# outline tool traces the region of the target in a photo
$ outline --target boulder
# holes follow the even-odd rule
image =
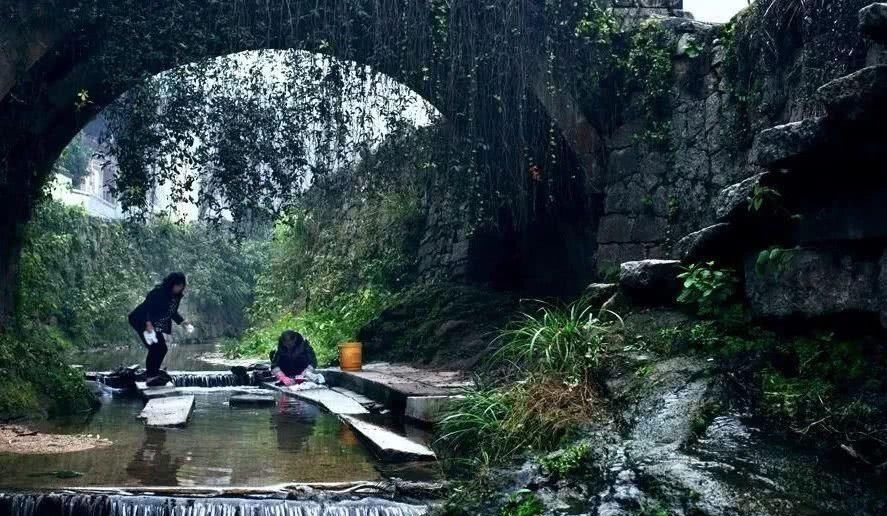
[[[643,260],[639,261],[626,262],[621,265],[619,279],[619,288],[632,302],[639,303],[658,304],[662,303],[667,304],[674,301],[680,289],[680,283],[677,276],[681,271],[681,262],[676,260]]]
[[[830,130],[824,118],[811,118],[801,121],[782,125],[767,129],[758,134],[753,143],[749,159],[753,163],[769,169],[789,168],[793,165],[808,158],[834,140],[834,136]]]
[[[714,204],[716,216],[719,221],[725,222],[738,220],[747,216],[749,208],[749,200],[755,188],[760,182],[764,174],[757,174],[738,183],[729,186],[723,189],[718,195]]]
[[[594,283],[586,287],[584,294],[590,305],[596,306],[601,305],[612,297],[617,291],[618,285],[614,283]]]
[[[691,263],[711,259],[719,261],[724,257],[728,257],[735,254],[743,243],[736,236],[737,230],[731,223],[718,223],[685,236],[676,243],[671,251],[673,257],[686,263]]]
[[[864,68],[852,74],[834,80],[820,87],[818,91],[818,97],[825,107],[827,115],[830,119],[840,121],[880,121],[887,112],[887,65],[877,65]]]
[[[873,3],[859,11],[859,24],[860,32],[866,37],[876,41],[887,41],[887,3]]]
[[[786,258],[778,263],[768,263],[762,267],[756,264],[758,255],[747,256],[745,267],[745,290],[751,308],[757,316],[767,318],[783,318],[794,317],[811,318],[850,313],[879,313],[878,289],[879,269],[878,259],[862,254],[851,254],[845,251],[822,249],[798,249],[786,251]]]

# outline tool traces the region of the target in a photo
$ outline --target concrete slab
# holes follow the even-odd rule
[[[332,387],[332,390],[337,392],[352,399],[366,408],[369,408],[379,403],[367,397],[350,390],[346,389],[342,387]]]
[[[356,433],[365,441],[380,460],[392,462],[411,461],[436,460],[436,456],[432,449],[377,425],[363,421],[353,416],[341,415],[340,418]]]
[[[385,405],[398,414],[405,414],[408,397],[446,397],[459,394],[465,385],[470,384],[462,372],[439,372],[422,370],[403,365],[379,364],[368,364],[362,371],[343,371],[337,368],[322,370],[329,384],[361,394]]]
[[[194,407],[194,396],[179,396],[167,398],[158,398],[150,400],[146,405],[138,417],[145,420],[146,426],[157,427],[180,427],[186,425]]]
[[[165,386],[163,387],[149,387],[141,391],[141,395],[146,399],[151,400],[151,399],[171,397],[181,395],[180,391],[174,387]]]
[[[272,389],[277,390],[290,396],[310,402],[318,405],[330,412],[337,415],[362,414],[367,414],[370,412],[356,401],[351,398],[324,386],[317,386],[313,388],[299,388],[302,386],[294,386],[290,387],[278,386],[268,381],[265,386]]]
[[[456,395],[450,396],[408,397],[406,401],[405,414],[406,417],[426,424],[433,424],[440,421],[453,401],[460,399],[464,396]]]
[[[252,394],[240,394],[229,397],[229,406],[267,406],[276,404],[276,399],[274,395]]]

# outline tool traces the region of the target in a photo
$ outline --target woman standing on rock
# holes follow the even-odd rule
[[[170,274],[158,285],[153,288],[147,295],[144,301],[129,314],[129,322],[139,336],[142,343],[148,350],[146,361],[147,381],[149,386],[156,382],[160,376],[160,367],[168,350],[164,334],[172,334],[172,321],[184,326],[188,333],[193,332],[193,327],[190,323],[186,323],[178,311],[187,284],[185,275],[179,271]]]

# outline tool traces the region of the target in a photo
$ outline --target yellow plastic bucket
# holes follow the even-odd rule
[[[339,345],[339,360],[341,369],[347,371],[359,371],[362,367],[362,342],[344,342]]]

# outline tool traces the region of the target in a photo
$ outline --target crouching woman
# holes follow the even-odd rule
[[[322,375],[314,373],[314,369],[318,366],[315,353],[309,342],[298,332],[289,330],[282,333],[279,338],[277,349],[272,356],[272,373],[283,385],[288,386],[307,380],[317,383],[325,383]]]

